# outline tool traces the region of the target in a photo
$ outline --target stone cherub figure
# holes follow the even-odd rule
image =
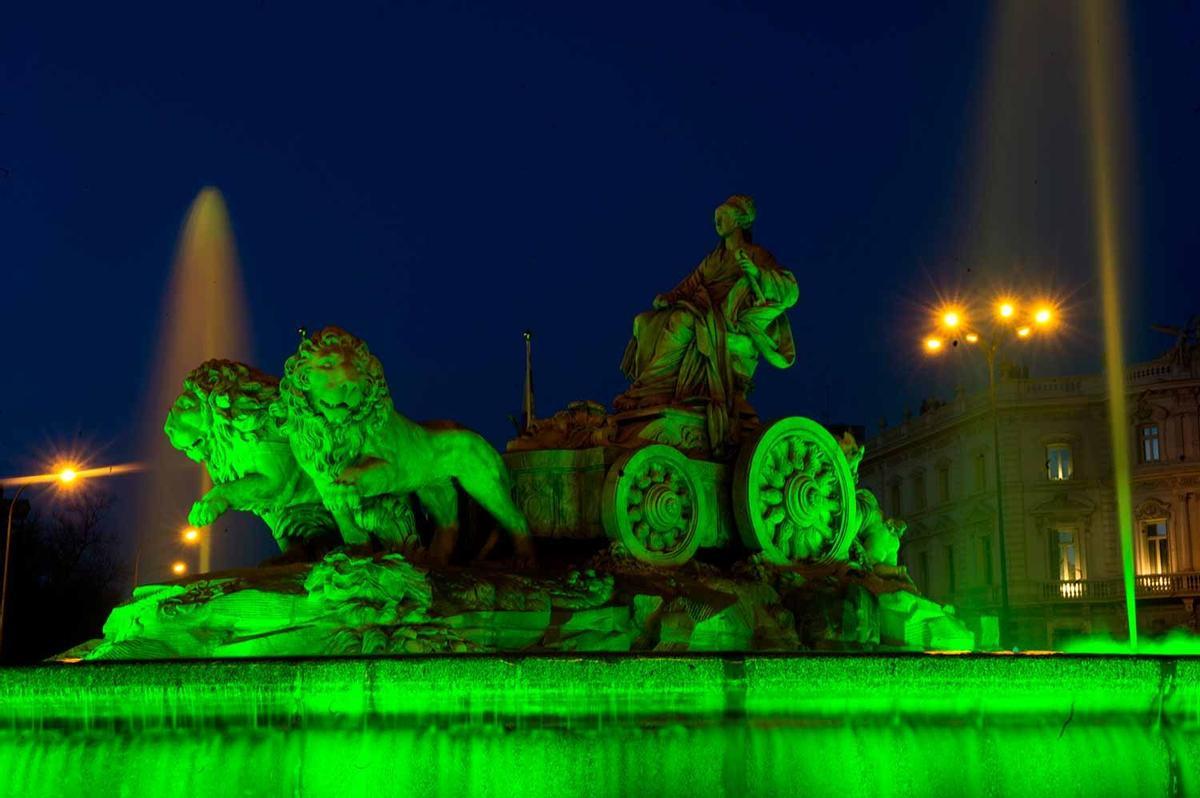
[[[785,311],[796,303],[799,294],[794,276],[779,266],[769,251],[752,242],[752,225],[757,214],[752,198],[735,194],[718,207],[713,215],[719,242],[690,275],[670,291],[655,298],[652,310],[637,315],[621,367],[632,386],[613,402],[618,410],[702,402],[705,406],[710,444],[717,450],[733,438],[730,419],[743,403],[760,356],[776,368],[787,368],[795,362],[795,347]]]
[[[511,534],[519,560],[532,560],[533,549],[526,519],[511,497],[508,471],[498,453],[479,434],[463,429],[425,427],[396,412],[380,362],[361,340],[338,327],[327,327],[302,340],[297,352],[286,361],[278,413],[286,418],[285,426],[296,458],[315,483],[347,543],[360,544],[393,534],[392,513],[413,494],[437,526],[430,556],[436,563],[448,560],[458,529],[458,499],[455,482]]]
[[[902,537],[908,528],[906,522],[895,518],[885,518],[874,494],[865,488],[857,488],[856,496],[859,524],[853,548],[862,564],[881,576],[908,580],[906,569],[898,564],[898,553]],[[865,454],[865,447],[859,444],[851,432],[845,432],[839,442],[857,485],[860,465]]]
[[[324,506],[314,483],[299,466],[277,419],[271,416],[270,407],[279,399],[279,380],[242,363],[210,359],[186,375],[182,391],[173,403],[163,429],[174,447],[205,466],[214,486],[191,507],[188,522],[196,526],[209,526],[228,510],[240,510],[255,513],[267,524],[282,552],[288,556],[312,555],[338,542],[334,520]]]

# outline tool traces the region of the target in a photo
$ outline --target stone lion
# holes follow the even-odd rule
[[[455,482],[512,535],[519,559],[532,559],[532,545],[526,520],[512,499],[508,473],[498,453],[479,434],[463,429],[426,427],[412,421],[395,411],[381,364],[362,340],[337,327],[327,327],[302,341],[297,352],[287,360],[281,385],[280,414],[286,418],[285,428],[298,461],[313,479],[348,544],[364,544],[374,537],[386,545],[392,544],[384,517],[367,518],[365,510],[391,497],[415,496],[437,527],[430,557],[442,563],[449,558],[458,532],[458,500]]]
[[[279,380],[242,363],[224,360],[209,360],[186,375],[182,391],[169,410],[164,430],[173,447],[205,466],[214,485],[191,509],[188,519],[193,526],[208,526],[229,509],[251,512],[263,518],[284,554],[296,554],[327,539],[337,530],[333,518],[324,507],[314,483],[297,463],[279,423],[269,410],[279,397]]]

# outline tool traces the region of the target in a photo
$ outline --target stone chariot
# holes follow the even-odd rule
[[[840,444],[820,425],[804,417],[787,417],[763,427],[746,399],[759,360],[784,369],[795,363],[795,345],[785,311],[797,303],[797,279],[777,263],[769,251],[752,241],[751,228],[758,212],[751,197],[734,194],[713,212],[718,244],[677,287],[654,298],[652,310],[639,314],[621,366],[631,387],[614,401],[615,415],[596,402],[576,402],[550,419],[532,421],[532,376],[527,374],[526,427],[508,447],[506,462],[514,478],[516,499],[536,536],[607,536],[636,559],[657,566],[678,566],[690,561],[698,549],[742,547],[775,565],[846,562],[859,530],[855,472]]]
[[[701,548],[743,549],[775,565],[845,562],[859,525],[854,475],[841,446],[825,428],[808,418],[793,416],[752,428],[724,459],[715,459],[702,443],[703,416],[673,407],[604,417],[593,403],[578,403],[563,414],[591,416],[597,423],[588,439],[604,444],[577,448],[543,448],[543,443],[569,443],[562,435],[546,435],[546,427],[512,441],[504,457],[512,475],[516,499],[537,538],[608,538],[637,560],[658,567],[675,567],[688,563]]]

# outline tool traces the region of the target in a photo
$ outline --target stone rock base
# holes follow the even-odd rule
[[[914,593],[910,584],[847,568],[776,569],[756,562],[740,563],[727,572],[696,562],[678,570],[658,570],[600,555],[587,567],[552,574],[516,573],[495,567],[424,569],[396,554],[356,556],[336,551],[319,562],[231,571],[137,589],[130,600],[113,611],[105,625],[103,639],[78,647],[61,658],[138,659],[502,652],[675,652],[909,649],[972,649],[975,636],[951,614]]]

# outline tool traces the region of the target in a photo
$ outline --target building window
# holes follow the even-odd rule
[[[912,482],[913,504],[914,509],[919,511],[925,509],[927,505],[927,498],[925,480],[925,475],[923,471],[919,471],[913,474]]]
[[[992,544],[990,536],[982,536],[978,539],[979,545],[979,554],[977,565],[981,584],[988,586],[993,585],[993,563]]]
[[[1050,536],[1050,551],[1052,567],[1057,570],[1057,578],[1061,581],[1076,581],[1084,578],[1079,545],[1078,532],[1077,528],[1064,526],[1052,530]]]
[[[980,452],[975,455],[974,460],[974,488],[977,492],[985,490],[987,468],[986,467],[985,452]]]
[[[937,474],[938,482],[938,492],[939,502],[944,503],[949,501],[950,497],[950,465],[945,463],[938,466]]]
[[[899,480],[890,484],[889,489],[889,502],[891,509],[891,514],[895,516],[901,515],[903,511],[901,500],[901,486]]]
[[[1168,531],[1166,518],[1141,522],[1141,540],[1142,554],[1139,573],[1146,574],[1162,574],[1170,572]]]
[[[953,545],[947,545],[945,548],[947,583],[947,594],[953,594],[956,590],[956,576]]]
[[[918,554],[918,567],[921,581],[924,586],[924,592],[928,592],[932,588],[930,577],[928,556],[928,552],[923,551]]]
[[[1146,463],[1160,462],[1161,458],[1160,437],[1159,426],[1155,424],[1147,424],[1139,427],[1140,451],[1140,462]]]
[[[1053,481],[1070,480],[1073,475],[1073,466],[1071,446],[1062,442],[1046,446],[1046,458],[1048,478]]]

